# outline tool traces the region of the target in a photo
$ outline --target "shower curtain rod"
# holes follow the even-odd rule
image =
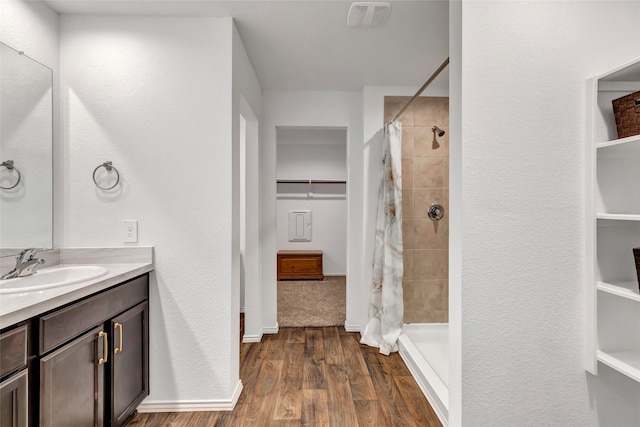
[[[403,107],[389,123],[391,123],[398,119],[402,114],[415,100],[432,82],[446,67],[449,63],[449,58],[448,56],[442,64],[432,75],[422,86],[416,93]]]

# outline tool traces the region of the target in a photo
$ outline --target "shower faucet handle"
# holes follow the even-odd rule
[[[430,219],[434,221],[438,221],[442,219],[444,215],[444,208],[441,204],[433,203],[428,207],[427,214]]]

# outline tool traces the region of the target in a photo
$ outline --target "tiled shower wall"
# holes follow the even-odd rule
[[[449,186],[448,182],[449,166],[449,99],[445,97],[420,97],[398,118],[402,125],[402,159],[404,274],[403,284],[404,304],[404,323],[435,323],[448,321],[448,243],[449,225],[448,204]],[[385,122],[391,120],[411,97],[385,97]],[[436,222],[427,217],[427,210],[431,203],[443,204],[445,211],[444,218]],[[435,124],[447,133],[442,137],[434,136],[432,128]]]

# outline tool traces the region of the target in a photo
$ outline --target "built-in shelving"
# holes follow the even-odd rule
[[[596,145],[596,149],[600,150],[609,149],[620,149],[627,150],[631,151],[640,150],[640,135],[637,135],[624,138],[611,140],[609,141],[598,143]]]
[[[640,214],[614,214],[602,213],[598,213],[595,217],[599,220],[603,220],[624,221],[640,221]]]
[[[636,381],[640,382],[640,354],[636,351],[628,351],[612,352],[606,353],[599,350],[597,353],[597,360],[603,363]]]
[[[586,326],[586,370],[597,375],[599,362],[640,383],[640,292],[632,248],[640,246],[640,150],[640,135],[618,139],[611,101],[640,89],[640,60],[589,80],[587,98],[588,103],[586,165],[585,171],[586,183],[585,276],[587,317]]]
[[[640,302],[640,293],[638,290],[638,283],[633,281],[629,281],[625,282],[610,283],[602,282],[597,282],[597,290],[599,291],[606,292],[612,295],[615,295],[619,297],[628,299],[633,301]]]

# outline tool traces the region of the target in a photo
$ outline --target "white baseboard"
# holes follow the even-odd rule
[[[171,412],[184,412],[207,411],[231,411],[233,410],[242,391],[243,387],[242,381],[239,380],[233,393],[232,397],[228,400],[224,399],[205,401],[175,401],[153,402],[144,402],[136,409],[140,413]]]
[[[265,334],[277,334],[279,330],[279,326],[277,322],[276,325],[272,327],[263,327],[262,329],[262,333]]]
[[[361,325],[353,324],[347,324],[346,321],[344,326],[346,331],[349,332],[357,332],[361,333],[362,330]]]
[[[247,334],[243,335],[243,337],[242,342],[245,343],[260,342],[262,338],[263,334],[261,332],[260,334],[254,335],[249,335]]]

